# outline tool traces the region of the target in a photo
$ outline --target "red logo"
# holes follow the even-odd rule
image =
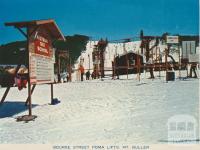
[[[49,41],[45,38],[43,36],[37,35],[36,38],[35,42],[34,40],[35,48],[35,53],[41,55],[50,57],[48,56],[50,56],[49,45]]]

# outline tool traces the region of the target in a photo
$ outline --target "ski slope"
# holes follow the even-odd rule
[[[195,118],[198,124],[199,116],[199,79],[177,80],[173,82],[165,83],[164,71],[159,78],[157,73],[155,73],[156,79],[152,80],[141,77],[141,81],[136,80],[136,75],[129,75],[128,81],[125,76],[118,80],[103,79],[105,81],[97,80],[93,80],[81,82],[75,82],[59,84],[54,85],[54,96],[62,102],[56,105],[49,105],[50,101],[50,85],[37,85],[32,98],[33,102],[33,114],[38,116],[35,121],[27,123],[20,122],[16,122],[14,118],[28,113],[24,103],[27,96],[27,90],[18,91],[17,88],[12,88],[4,104],[0,108],[0,144],[55,144],[88,145],[125,144],[139,143],[154,144],[158,143],[163,144],[168,141],[168,132],[167,123],[169,118],[175,115],[184,114],[190,115]],[[0,96],[6,89],[0,88]],[[199,130],[195,130],[196,134],[198,135]],[[194,138],[199,140],[198,136]]]

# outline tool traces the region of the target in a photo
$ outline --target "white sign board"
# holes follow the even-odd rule
[[[167,44],[178,44],[179,42],[179,37],[177,36],[167,36]]]
[[[40,56],[32,54],[30,57],[30,64],[31,66],[30,71],[31,83],[35,84],[38,83],[36,84],[50,83],[54,82],[54,63],[52,59],[50,59]]]
[[[182,41],[182,58],[187,58],[190,56],[188,55],[192,55],[196,54],[196,48],[195,41]]]
[[[36,84],[53,83],[54,81],[54,55],[53,48],[51,42],[51,38],[48,34],[43,28],[39,28],[36,32],[36,34],[30,37],[29,46],[29,58],[30,74],[30,78],[31,84]]]

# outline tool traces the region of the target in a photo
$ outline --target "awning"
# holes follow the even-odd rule
[[[38,26],[41,25],[46,28],[48,32],[50,32],[53,37],[54,38],[60,40],[64,40],[65,42],[65,38],[64,36],[61,32],[57,25],[53,19],[50,19],[46,20],[35,20],[29,21],[17,22],[13,22],[5,23],[6,26],[13,26],[17,28],[23,28],[27,27],[26,28],[34,26]]]

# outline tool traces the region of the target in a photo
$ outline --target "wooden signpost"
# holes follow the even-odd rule
[[[166,38],[167,48],[165,52],[165,56],[166,70],[166,81],[167,83],[169,79],[170,81],[169,77],[170,78],[168,73],[169,65],[167,58],[169,56],[170,50],[171,45],[178,45],[179,43],[179,36],[166,36]]]
[[[53,93],[54,71],[54,64],[53,51],[53,47],[52,43],[56,40],[65,40],[64,36],[63,36],[55,22],[51,19],[47,20],[38,20],[21,22],[17,22],[5,23],[6,26],[13,26],[21,32],[25,37],[27,41],[26,51],[28,60],[27,64],[28,72],[28,97],[25,104],[29,104],[29,115],[25,117],[26,122],[27,121],[34,119],[32,116],[32,100],[31,96],[37,84],[51,84],[51,102],[53,99]],[[3,103],[9,91],[10,87],[7,87],[7,88],[1,100],[1,103]],[[19,67],[17,67],[15,75],[16,75],[21,65],[20,63]]]

